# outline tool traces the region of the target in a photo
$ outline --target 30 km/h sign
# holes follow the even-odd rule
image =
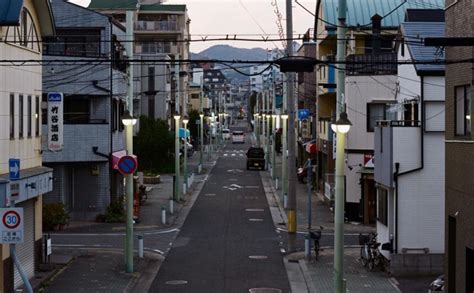
[[[133,156],[127,155],[122,157],[121,157],[117,164],[118,169],[120,173],[124,175],[128,175],[133,174],[136,170],[138,165],[137,162],[136,158]]]
[[[0,208],[0,217],[1,221],[0,226],[0,230],[1,234],[0,243],[22,243],[23,241],[24,230],[23,217],[23,208]]]

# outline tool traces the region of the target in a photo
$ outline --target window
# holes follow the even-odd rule
[[[471,91],[469,86],[461,86],[455,88],[455,115],[456,135],[462,136],[466,136],[471,134]]]
[[[86,99],[76,99],[69,97],[64,99],[64,124],[84,124],[90,122],[90,100]]]
[[[378,190],[378,198],[377,205],[378,203],[377,216],[377,220],[383,224],[386,225],[388,224],[388,192],[386,189],[380,188]]]
[[[44,46],[44,51],[46,55],[67,56],[96,57],[100,56],[101,51],[100,42],[101,33],[99,29],[61,29],[57,31],[57,36],[48,39],[48,42]]]
[[[15,137],[15,96],[12,92],[10,95],[10,139],[14,139]]]
[[[155,68],[153,67],[148,67],[148,90],[150,95],[153,95],[153,93],[155,90]]]
[[[40,113],[39,109],[40,105],[40,97],[38,96],[36,96],[35,111],[35,136],[37,136],[37,138],[40,134],[40,122],[39,124],[40,118]]]
[[[27,136],[30,137],[31,137],[32,133],[32,97],[29,95],[27,99]]]
[[[124,130],[124,126],[122,122],[121,123],[121,118],[124,114],[125,108],[125,106],[123,102],[119,102],[118,108],[119,120],[119,131],[123,131]]]
[[[395,120],[396,118],[396,112],[390,112],[389,109],[391,105],[390,104],[376,103],[371,103],[367,104],[367,131],[369,132],[373,132],[376,124],[376,121],[381,120]]]
[[[118,130],[118,126],[120,122],[121,117],[119,117],[118,112],[118,101],[115,99],[113,99],[112,104],[112,112],[113,116],[112,121],[112,131],[114,132]]]
[[[19,119],[19,137],[22,138],[23,138],[24,124],[24,111],[23,106],[24,108],[23,99],[23,95],[20,95],[19,98],[19,115],[18,113]]]
[[[404,119],[406,124],[404,125],[409,125],[409,124],[414,126],[417,125],[417,121],[419,121],[419,108],[418,103],[406,103],[408,104],[404,104]],[[411,121],[411,123],[410,123],[406,121]]]

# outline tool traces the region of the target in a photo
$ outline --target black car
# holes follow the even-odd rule
[[[250,168],[259,168],[264,169],[265,167],[265,153],[262,147],[250,147],[247,152],[247,160],[246,167],[247,165],[247,170],[250,170]]]

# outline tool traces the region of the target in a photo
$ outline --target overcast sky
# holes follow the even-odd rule
[[[275,8],[271,3],[277,1],[278,7],[283,19],[281,23],[286,33],[286,17],[285,0],[173,0],[169,0],[165,3],[172,4],[186,4],[188,9],[188,13],[191,20],[191,29],[192,39],[199,39],[206,36],[210,38],[216,34],[229,34],[229,36],[236,34],[255,34],[252,36],[244,36],[248,38],[255,38],[260,39],[263,34],[272,34],[271,38],[278,38],[277,14],[274,12]],[[268,48],[282,47],[281,41],[273,42],[227,42],[223,41],[215,42],[195,42],[191,43],[191,52],[199,52],[215,44],[228,44],[237,47],[251,48],[255,47]],[[293,1],[293,24],[295,36],[306,32],[308,28],[312,27],[314,22],[314,17],[301,8]],[[314,11],[316,1],[298,1],[311,11]],[[69,0],[72,2],[85,6],[89,4],[90,0]]]

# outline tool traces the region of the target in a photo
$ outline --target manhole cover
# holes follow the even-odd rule
[[[268,257],[264,255],[253,255],[249,256],[249,259],[267,259]]]
[[[282,290],[274,288],[251,288],[250,290],[249,288],[249,293],[281,293],[282,291]]]
[[[245,210],[248,212],[262,212],[265,210],[263,209],[254,209],[250,208]]]
[[[249,219],[249,221],[254,222],[261,222],[264,220],[262,219],[256,218],[253,218]]]
[[[170,280],[172,281],[167,281],[166,284],[169,285],[183,285],[188,283],[188,281],[184,280]]]

